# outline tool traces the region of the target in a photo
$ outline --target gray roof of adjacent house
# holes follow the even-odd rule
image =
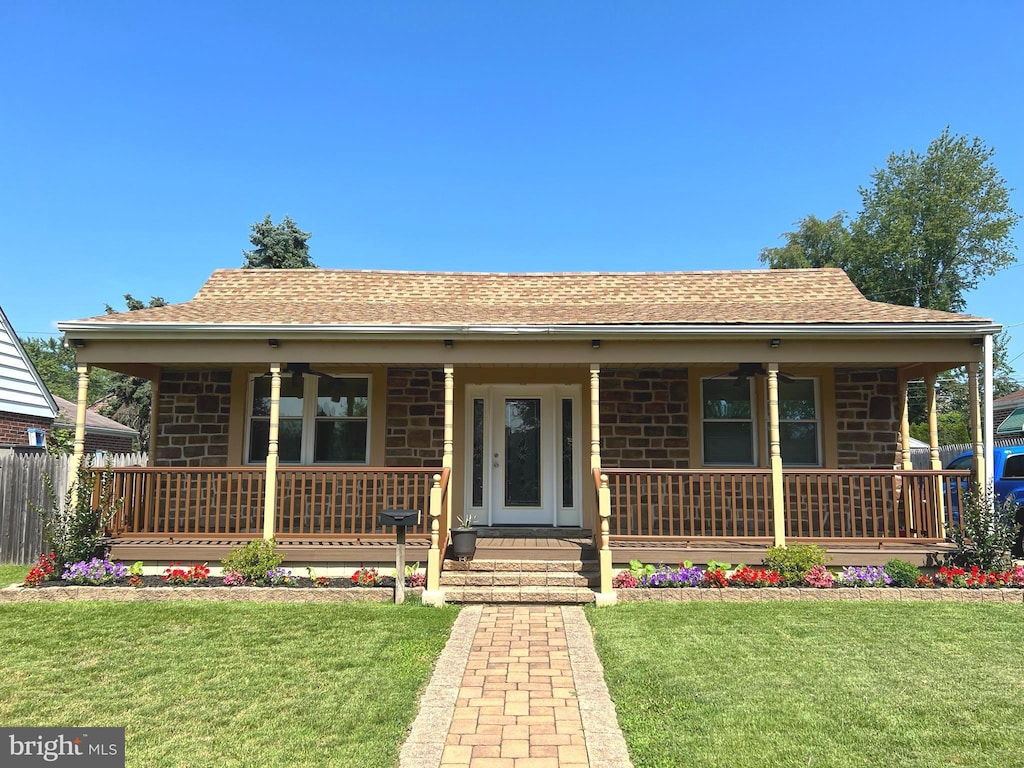
[[[132,438],[138,437],[138,431],[112,419],[87,409],[85,425],[87,434]],[[54,424],[57,428],[74,430],[76,424],[76,418],[77,408],[76,404],[58,396],[53,396],[60,412]]]
[[[59,411],[56,403],[41,379],[2,308],[0,308],[0,412],[4,412],[52,419],[56,417]]]

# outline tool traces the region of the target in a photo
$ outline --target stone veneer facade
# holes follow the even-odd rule
[[[689,464],[688,395],[687,369],[683,368],[604,369],[600,373],[600,413],[603,465],[612,468],[624,467],[647,468],[687,468]]]
[[[442,369],[413,368],[389,368],[387,378],[386,461],[387,466],[421,467],[426,466],[439,466],[443,458],[444,416],[444,377]]]
[[[837,368],[835,372],[835,398],[838,462],[840,468],[853,469],[892,469],[897,460],[899,421],[898,405],[899,399],[897,373],[895,369],[867,369]]]
[[[230,412],[231,374],[229,370],[196,370],[162,369],[159,381],[158,422],[151,449],[155,452],[155,463],[159,466],[227,466]]]

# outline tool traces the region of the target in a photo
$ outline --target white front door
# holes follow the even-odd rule
[[[468,395],[471,452],[468,479],[467,509],[482,523],[493,525],[579,525],[579,388],[555,385],[519,385],[470,388]]]

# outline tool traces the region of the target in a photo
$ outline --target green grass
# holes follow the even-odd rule
[[[0,589],[7,587],[14,583],[21,583],[27,575],[32,566],[10,565],[0,565]]]
[[[387,604],[149,603],[92,603],[0,605],[0,667],[0,721],[6,726],[126,726],[128,766],[392,766],[434,662],[446,642],[457,611]]]
[[[636,768],[679,766],[854,767],[861,766],[963,766],[1001,768],[1024,765],[1024,720],[1020,716],[1020,694],[1024,687],[1024,611],[1021,604],[827,603],[629,605],[588,611],[608,683]]]

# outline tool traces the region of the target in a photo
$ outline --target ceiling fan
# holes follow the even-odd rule
[[[744,385],[751,376],[767,376],[767,371],[761,363],[739,363],[737,369],[721,375],[735,378],[734,385],[738,387]],[[778,378],[785,383],[791,383],[795,380],[794,377],[786,373],[779,371]]]
[[[292,381],[294,385],[300,385],[304,374],[314,375],[331,380],[336,378],[330,374],[312,369],[309,363],[287,363],[286,368],[292,375]]]

